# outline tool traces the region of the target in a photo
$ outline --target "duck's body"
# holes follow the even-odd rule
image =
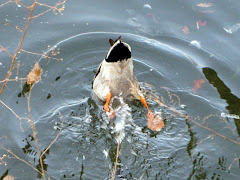
[[[132,84],[137,88],[139,87],[133,69],[133,64],[132,59],[128,59],[128,60],[119,61],[114,63],[109,63],[104,60],[103,61],[100,66],[100,71],[93,81],[93,90],[95,93],[102,101],[106,101],[106,96],[108,92],[112,92],[112,96],[120,96],[125,97],[131,94],[131,88]],[[137,98],[137,96],[132,94],[135,98],[139,99],[139,95]]]
[[[117,96],[126,97],[130,95],[135,99],[139,99],[144,105],[148,111],[147,118],[148,116],[148,126],[150,129],[159,131],[164,126],[164,122],[158,116],[151,112],[143,95],[140,90],[138,81],[135,76],[134,71],[133,61],[131,55],[131,47],[126,43],[121,41],[121,35],[115,42],[111,39],[109,40],[111,47],[106,56],[97,69],[96,74],[93,80],[93,90],[96,95],[103,101],[105,101],[104,109],[111,119],[115,115],[114,110],[110,110],[109,105],[112,96]]]
[[[125,97],[131,95],[136,99],[140,99],[140,98],[139,94],[134,93],[132,93],[136,91],[131,91],[133,85],[135,89],[139,89],[138,81],[137,80],[134,73],[134,69],[133,62],[131,56],[131,51],[130,47],[127,43],[123,42],[122,43],[120,39],[115,42],[114,43],[110,49],[106,57],[102,62],[98,68],[96,75],[93,81],[93,90],[98,97],[103,101],[106,101],[108,92],[111,92],[112,96],[120,96]],[[117,55],[118,51],[122,51],[122,55]]]

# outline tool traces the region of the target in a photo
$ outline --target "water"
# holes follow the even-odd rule
[[[122,1],[114,2],[105,0],[100,3],[96,1],[67,1],[62,15],[56,15],[51,11],[31,21],[23,45],[23,50],[41,54],[45,51],[53,59],[45,58],[40,55],[32,54],[21,51],[12,72],[11,79],[26,77],[38,58],[43,69],[42,80],[33,87],[31,95],[31,109],[33,118],[35,122],[40,150],[44,151],[55,138],[61,129],[61,123],[63,128],[59,137],[43,157],[47,177],[54,179],[110,179],[114,168],[119,134],[122,128],[119,157],[115,179],[239,179],[239,145],[210,132],[194,122],[195,121],[226,137],[239,142],[240,127],[239,120],[240,95],[239,88],[239,32],[238,28],[239,20],[239,2],[235,1],[221,2],[211,0],[212,6],[208,7],[196,6],[203,2],[188,1],[184,2],[174,1],[163,2],[155,1]],[[108,42],[109,38],[115,39],[120,37],[131,46],[136,75],[143,89],[155,91],[164,98],[165,104],[176,109],[179,113],[188,115],[191,120],[178,115],[170,109],[161,106],[152,99],[148,99],[150,109],[161,114],[165,117],[165,128],[159,132],[153,132],[147,128],[146,108],[138,101],[122,103],[117,112],[118,116],[115,121],[109,121],[102,109],[104,103],[95,99],[91,89],[94,72],[105,56],[110,46]],[[24,82],[8,82],[0,98],[8,106],[20,117],[21,121],[7,108],[1,104],[1,110],[0,145],[10,149],[15,154],[39,169],[40,166],[30,124],[27,120],[28,116],[27,101],[28,92],[23,94]],[[16,29],[16,25],[23,29],[30,11],[22,6],[12,3],[0,7],[1,12],[0,16],[3,23],[11,23],[7,25],[0,25],[1,31],[0,44],[13,54],[18,46],[23,33]],[[0,158],[0,178],[11,175],[19,179],[38,179],[42,177],[33,168],[14,158],[4,158],[6,166]],[[0,57],[0,80],[4,80],[11,63],[11,59],[1,47]],[[37,5],[34,16],[48,9]],[[173,94],[174,102],[169,98],[169,93],[175,94],[180,98],[180,103]],[[0,157],[6,154],[13,156],[0,148]],[[190,29],[186,35],[182,30],[186,26]],[[204,82],[199,86],[194,87],[194,83]],[[207,115],[213,115],[212,117],[203,121]],[[224,29],[231,30],[231,34]],[[154,87],[149,87],[146,83],[150,84]]]

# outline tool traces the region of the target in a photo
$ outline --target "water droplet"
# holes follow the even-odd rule
[[[195,47],[201,48],[201,45],[199,41],[195,40],[194,40],[190,42],[190,45],[197,46]]]
[[[153,9],[152,8],[149,4],[144,4],[143,8],[149,9]]]
[[[106,158],[108,157],[108,151],[104,149],[103,152]]]
[[[179,105],[181,106],[181,109],[185,109],[186,107],[187,106],[183,104]]]

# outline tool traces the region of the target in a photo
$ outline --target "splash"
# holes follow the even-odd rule
[[[132,117],[131,113],[131,109],[126,102],[125,103],[122,97],[115,97],[111,99],[110,106],[114,109],[116,116],[116,118],[112,121],[114,121],[114,125],[113,130],[116,135],[116,138],[115,138],[118,143],[121,143],[125,136],[125,132],[124,131],[125,127],[131,126],[133,120]],[[121,140],[120,141],[120,142],[117,141]]]

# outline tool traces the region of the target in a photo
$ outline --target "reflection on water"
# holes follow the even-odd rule
[[[211,84],[215,87],[216,87],[219,94],[222,99],[226,100],[226,101],[228,104],[229,105],[225,108],[230,112],[228,113],[233,114],[240,115],[240,100],[238,97],[231,93],[231,89],[227,87],[223,81],[219,78],[215,70],[205,67],[207,68],[203,68],[203,72],[205,76],[209,82]],[[240,134],[240,122],[237,118],[235,121],[235,122],[237,129],[239,136]]]

